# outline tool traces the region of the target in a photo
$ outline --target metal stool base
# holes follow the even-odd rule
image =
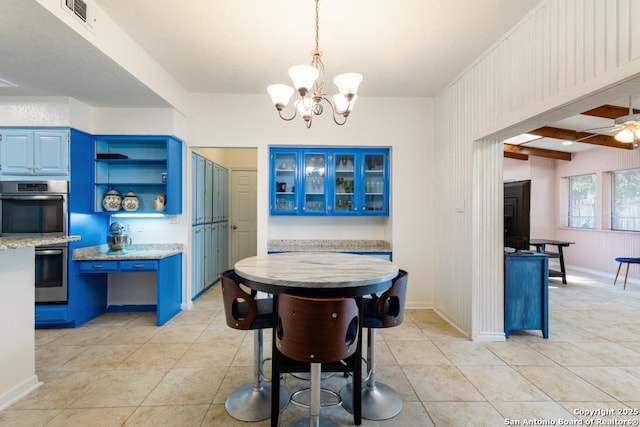
[[[297,420],[292,424],[291,423],[290,427],[309,427],[310,425],[310,419],[311,418],[307,417],[306,418],[302,418]],[[338,424],[329,419],[324,418],[320,418],[319,421],[319,426],[317,427],[342,427]]]
[[[251,422],[265,420],[271,418],[271,392],[272,388],[270,383],[268,383],[256,388],[255,384],[246,384],[235,389],[227,398],[225,402],[225,409],[230,416],[238,420]],[[284,410],[288,404],[289,400],[289,392],[286,387],[280,386],[280,411]]]
[[[362,392],[362,410],[361,414],[364,419],[377,421],[384,420],[394,417],[401,411],[403,404],[401,396],[392,388],[384,383],[377,382],[371,387],[363,387]],[[347,412],[353,413],[353,393],[352,384],[350,383],[341,389],[340,393],[343,403],[342,405]]]

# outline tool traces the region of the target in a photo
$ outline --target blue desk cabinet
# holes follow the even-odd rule
[[[548,338],[549,334],[548,307],[548,257],[541,254],[527,254],[516,253],[505,256],[505,316],[504,327],[506,339],[512,330],[541,330],[544,338]]]
[[[106,192],[112,189],[117,190],[123,198],[126,193],[133,191],[137,196],[141,206],[134,212],[143,213],[155,213],[154,202],[156,195],[166,195],[166,210],[160,213],[171,214],[182,214],[182,145],[181,141],[169,136],[140,136],[118,135],[94,136],[95,146],[94,211],[98,213],[106,213],[110,214],[115,212],[106,212],[102,205],[102,200]]]
[[[0,173],[4,180],[15,179],[31,179],[44,180],[67,179],[70,173],[70,130],[59,128],[2,128],[0,132]]]
[[[270,215],[345,216],[389,216],[389,150],[385,148],[310,148],[272,147],[270,151]]]

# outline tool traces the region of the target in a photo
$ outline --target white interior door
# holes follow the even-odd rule
[[[233,266],[237,261],[257,254],[257,170],[231,170],[231,201],[230,205],[231,253],[230,265]]]

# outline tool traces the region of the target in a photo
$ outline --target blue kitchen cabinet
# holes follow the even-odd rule
[[[38,180],[59,179],[70,176],[70,129],[22,128],[2,128],[0,132],[0,173],[3,179],[27,179]]]
[[[68,246],[68,262],[67,266],[68,290],[68,300],[66,304],[44,304],[35,306],[35,324],[37,328],[57,327],[77,327],[105,312],[107,303],[107,280],[106,275],[94,274],[80,274],[78,263],[72,260],[72,250],[82,247],[104,244],[108,227],[108,216],[102,215],[92,215],[94,206],[93,199],[87,196],[93,192],[93,170],[86,165],[91,165],[94,154],[93,137],[88,134],[71,128],[70,155],[71,172],[70,187],[68,199],[69,223],[69,235],[80,235],[82,240],[70,242]]]
[[[296,191],[296,185],[299,185],[299,150],[282,148],[284,149],[271,149],[270,158],[270,213],[273,215],[293,215],[298,214],[299,208],[299,202]]]
[[[193,168],[195,172],[195,184],[193,188],[193,199],[195,202],[195,218],[192,224],[201,224],[205,222],[205,196],[207,185],[205,180],[206,170],[206,160],[202,157],[198,155],[195,155],[195,161],[193,165]]]
[[[205,182],[204,207],[205,211],[204,218],[204,223],[209,223],[213,222],[214,218],[214,202],[216,174],[215,173],[214,163],[209,160],[205,160]]]
[[[229,263],[229,221],[223,221],[218,224],[218,254],[217,258],[218,266],[218,275],[229,268],[228,262]]]
[[[192,164],[194,184],[193,188],[192,199],[196,201],[192,208],[192,249],[191,261],[193,266],[192,273],[191,293],[192,299],[196,299],[219,280],[219,276],[223,268],[228,262],[228,243],[223,242],[221,235],[228,226],[228,170],[222,166],[196,153],[192,153]]]
[[[228,220],[228,170],[219,165],[214,164],[214,185],[213,192],[214,190],[213,205],[213,221],[217,222],[221,221]]]
[[[328,188],[327,182],[328,178],[328,152],[324,149],[273,149],[271,153],[270,212],[274,215],[327,215],[330,211]]]
[[[380,149],[346,148],[322,148],[314,149],[304,148],[272,147],[270,155],[270,215],[327,215],[350,216],[389,216],[389,150],[385,148]]]
[[[217,247],[218,243],[217,239],[218,235],[218,223],[210,223],[205,225],[204,246],[205,250],[204,255],[205,268],[202,289],[206,288],[210,284],[214,282],[216,278],[217,268]]]
[[[504,310],[505,314],[504,325],[505,337],[509,338],[511,330],[541,330],[544,338],[548,338],[549,334],[548,305],[548,256],[543,254],[521,253],[517,252],[505,256],[505,305]]]
[[[364,150],[359,153],[359,173],[361,178],[356,191],[358,198],[360,215],[374,215],[389,216],[389,159],[388,150]]]
[[[111,214],[115,212],[107,212],[102,205],[102,200],[106,192],[114,188],[122,197],[129,192],[135,193],[138,198],[140,206],[135,212],[140,213],[157,213],[154,209],[154,201],[157,195],[165,195],[166,209],[159,213],[179,215],[182,211],[182,142],[172,137],[164,136],[145,136],[107,135],[94,137],[95,145],[94,212],[99,213],[103,212]]]
[[[199,225],[192,228],[192,296],[196,296],[202,293],[204,288],[205,276],[205,225]]]

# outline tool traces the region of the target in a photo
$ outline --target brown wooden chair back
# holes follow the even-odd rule
[[[379,297],[374,299],[376,302],[376,311],[384,328],[398,326],[403,322],[405,301],[406,297],[406,290],[408,279],[408,272],[404,270],[399,270],[398,275],[392,280],[392,286]]]
[[[221,273],[221,284],[226,321],[227,325],[232,328],[242,330],[257,329],[252,326],[258,315],[258,308],[255,297],[257,292],[252,290],[246,293],[240,286],[241,280],[232,268]]]
[[[278,322],[276,330],[276,343],[279,351],[289,358],[306,363],[329,363],[345,359],[353,354],[356,348],[359,331],[359,310],[354,298],[309,298],[296,296],[284,293],[278,296]]]

